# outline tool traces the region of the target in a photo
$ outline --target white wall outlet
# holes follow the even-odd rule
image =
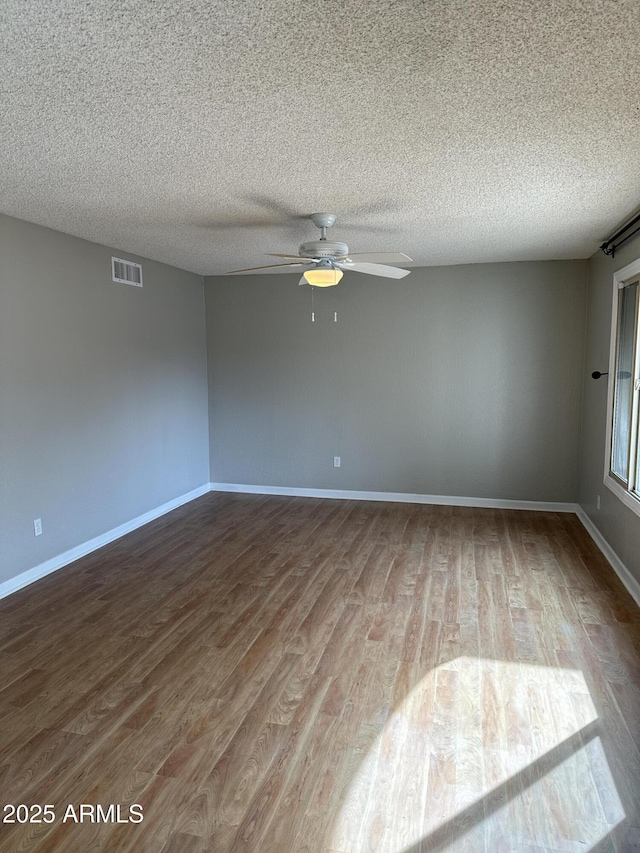
[[[333,460],[333,464],[335,468],[337,468],[341,467],[341,457],[337,456],[334,456]]]
[[[33,524],[34,528],[34,534],[36,537],[42,534],[42,520],[39,518],[34,520]]]
[[[596,495],[596,506],[597,510],[600,510],[600,494]]]

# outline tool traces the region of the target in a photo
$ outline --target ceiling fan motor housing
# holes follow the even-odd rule
[[[300,256],[311,258],[331,258],[346,257],[348,254],[348,248],[347,244],[340,242],[332,242],[324,240],[318,240],[304,243],[300,246],[298,251]]]

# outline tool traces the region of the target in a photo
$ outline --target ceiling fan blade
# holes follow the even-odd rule
[[[308,283],[304,276],[302,276],[299,281],[298,284],[299,286],[308,284]]]
[[[303,263],[315,263],[314,259],[301,256],[297,255],[283,254],[271,253],[267,253],[268,256],[282,258],[299,261]]]
[[[224,275],[243,273],[264,270],[268,269],[283,268],[281,267],[290,268],[303,266],[303,264],[299,262],[295,262],[297,263],[280,264],[261,266],[250,268],[229,271]]]
[[[410,257],[403,253],[399,252],[373,252],[369,253],[362,253],[350,254],[347,260],[352,260],[361,263],[365,262],[389,264],[400,263],[407,263],[413,261]]]
[[[355,271],[361,273],[374,275],[398,279],[402,278],[411,273],[411,270],[407,270],[375,263],[337,263],[334,265],[345,271]]]

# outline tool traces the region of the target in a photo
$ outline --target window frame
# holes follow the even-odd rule
[[[636,301],[636,312],[634,324],[634,352],[632,378],[633,382],[632,391],[630,435],[629,476],[627,484],[612,472],[614,405],[615,384],[618,350],[619,294],[624,287],[632,284],[640,278],[640,257],[633,262],[617,271],[613,277],[613,293],[607,403],[606,443],[604,471],[604,483],[623,503],[640,516],[640,453],[639,430],[640,408],[640,391],[638,387],[640,374],[640,293]]]

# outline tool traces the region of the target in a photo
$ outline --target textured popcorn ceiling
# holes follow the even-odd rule
[[[330,237],[348,242],[352,251],[405,251],[420,265],[489,261],[585,257],[640,205],[640,3],[636,0],[399,0],[307,0],[93,0],[5,0],[0,11],[0,63],[3,108],[0,123],[0,209],[11,215],[204,274],[269,262],[264,252],[293,252],[301,241],[319,236],[313,225],[288,216],[326,209],[339,215]]]

